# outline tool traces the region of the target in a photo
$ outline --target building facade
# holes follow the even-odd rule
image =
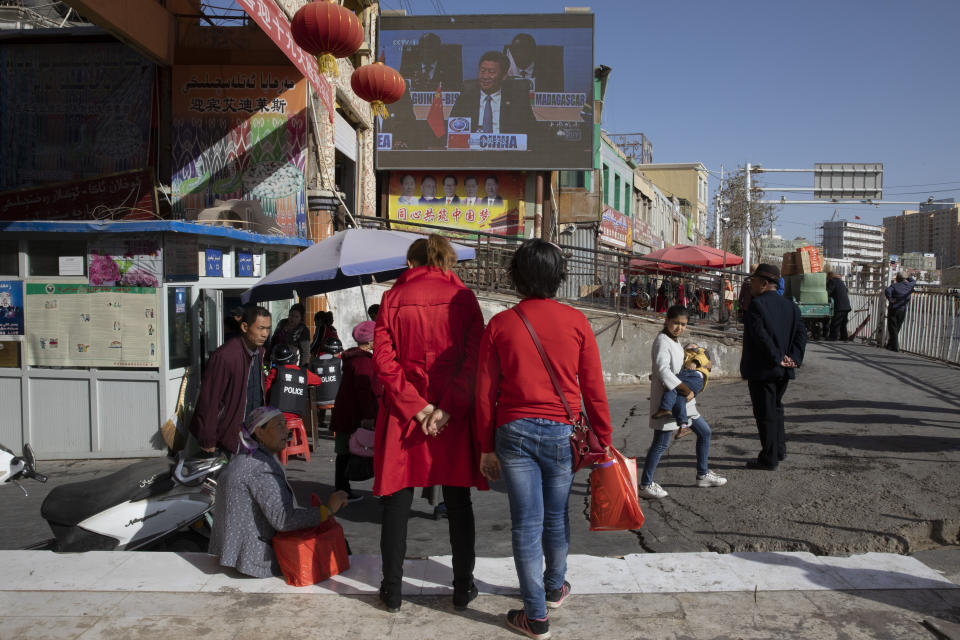
[[[960,206],[952,202],[922,204],[917,211],[904,210],[901,215],[884,217],[884,226],[886,230],[885,250],[887,254],[901,255],[914,252],[935,254],[938,269],[943,269],[960,264]]]
[[[656,185],[668,197],[676,198],[686,226],[681,232],[677,243],[686,244],[704,244],[707,236],[707,223],[709,192],[708,171],[702,163],[690,163],[660,164],[638,164],[639,171]]]
[[[884,227],[843,220],[836,220],[823,222],[823,239],[824,257],[829,258],[850,259],[858,261],[873,262],[881,262],[884,254]]]

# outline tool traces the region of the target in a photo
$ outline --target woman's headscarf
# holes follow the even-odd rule
[[[282,412],[278,409],[271,406],[264,406],[253,409],[241,425],[240,434],[240,440],[241,448],[246,450],[240,452],[250,456],[260,446],[252,436],[252,432],[257,428],[264,425],[277,416],[283,416]]]

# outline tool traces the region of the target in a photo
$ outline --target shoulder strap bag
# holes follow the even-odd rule
[[[574,427],[570,437],[573,459],[573,472],[602,460],[606,456],[605,449],[590,426],[587,415],[581,410],[579,417],[574,416],[570,406],[563,392],[555,372],[532,325],[520,308],[516,305],[513,309],[524,323],[540,355],[544,366],[563,405],[569,420]]]

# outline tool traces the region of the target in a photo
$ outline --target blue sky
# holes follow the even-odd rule
[[[744,0],[733,2],[678,0],[674,2],[506,0],[382,0],[383,9],[403,8],[416,15],[472,13],[559,13],[566,6],[589,6],[596,15],[595,63],[612,67],[602,127],[612,133],[643,131],[653,143],[654,162],[702,162],[713,172],[751,162],[774,168],[812,168],[815,162],[884,162],[884,200],[921,201],[930,196],[960,198],[960,70],[956,31],[960,23],[960,3],[953,0],[850,0],[787,2]],[[780,207],[779,235],[815,237],[815,227],[833,214],[835,204]],[[908,206],[844,206],[837,215],[879,225],[884,215],[895,215]],[[770,186],[812,186],[812,174],[769,174],[763,178]],[[711,190],[718,185],[717,175],[711,175]]]

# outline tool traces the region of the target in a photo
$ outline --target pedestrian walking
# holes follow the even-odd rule
[[[482,473],[493,482],[502,475],[507,486],[512,526],[512,547],[524,608],[507,612],[506,625],[532,638],[549,638],[548,608],[559,608],[572,589],[566,578],[566,561],[570,540],[568,504],[574,473],[570,438],[573,426],[557,389],[559,385],[572,414],[579,415],[581,403],[602,446],[610,447],[612,431],[598,348],[590,323],[580,311],[553,299],[566,274],[563,255],[557,246],[536,238],[524,242],[514,254],[508,271],[518,294],[523,298],[517,306],[493,317],[483,335],[478,358],[476,419]],[[555,384],[526,323],[534,330],[555,374]]]
[[[384,388],[376,424],[374,462],[374,494],[380,496],[383,508],[380,543],[383,575],[379,598],[391,613],[401,607],[401,586],[406,548],[407,523],[415,488],[441,485],[448,520],[454,578],[453,605],[462,610],[478,593],[473,581],[475,529],[470,487],[488,488],[479,468],[480,455],[472,430],[477,351],[484,323],[477,298],[450,269],[456,262],[456,253],[447,239],[433,233],[427,238],[414,241],[407,252],[408,269],[383,296],[374,333],[374,359],[376,374]]]
[[[828,272],[826,286],[828,297],[834,302],[834,312],[831,321],[828,340],[833,341],[839,340],[848,341],[848,317],[851,307],[847,288],[839,273]]]
[[[890,285],[884,292],[885,296],[888,301],[887,317],[888,339],[886,348],[894,352],[899,351],[899,333],[904,322],[905,316],[915,284],[915,280],[912,276],[904,279],[902,273],[898,273],[895,278],[895,282]]]
[[[654,431],[653,439],[647,453],[639,485],[639,496],[650,499],[662,499],[669,493],[653,480],[656,469],[660,460],[680,426],[672,415],[657,416],[666,390],[674,390],[687,398],[686,411],[690,427],[697,437],[696,452],[697,459],[696,486],[705,488],[723,486],[727,479],[709,470],[708,462],[711,431],[709,425],[699,413],[693,391],[678,376],[685,363],[685,351],[679,340],[688,325],[687,310],[676,304],[667,310],[663,328],[654,340],[651,350],[652,366],[650,398],[649,425]]]
[[[761,451],[756,460],[747,461],[746,467],[750,469],[776,470],[780,461],[786,459],[786,442],[782,399],[789,381],[796,377],[796,369],[802,365],[806,341],[806,330],[797,305],[776,293],[780,275],[778,267],[760,263],[750,277],[752,300],[745,314],[743,346],[740,368],[741,375],[748,381],[749,391],[761,445]]]
[[[265,355],[264,345],[270,335],[271,319],[269,311],[262,307],[250,305],[244,308],[240,324],[241,334],[225,342],[210,357],[205,369],[196,406],[189,429],[205,453],[214,453],[218,446],[229,455],[236,454],[239,444],[240,425],[253,409],[263,406],[265,395],[264,361]]]

